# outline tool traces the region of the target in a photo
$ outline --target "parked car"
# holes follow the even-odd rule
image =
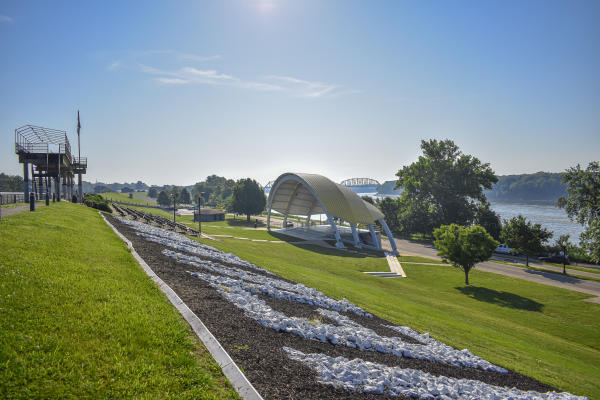
[[[289,228],[294,226],[294,224],[293,223],[289,221],[285,221],[284,226],[285,228]]]
[[[562,264],[563,262],[563,256],[561,255],[553,255],[551,256],[539,257],[539,260],[545,262],[555,263]],[[564,260],[566,265],[570,265],[570,262],[568,256],[565,256]]]
[[[504,244],[500,244],[496,249],[495,252],[497,253],[506,254],[510,254],[511,248]]]

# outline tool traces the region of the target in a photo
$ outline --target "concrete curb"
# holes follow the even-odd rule
[[[124,236],[106,219],[102,213],[99,213],[104,220],[108,225],[127,245],[131,250],[132,254],[147,274],[160,288],[192,328],[222,369],[223,372],[234,388],[243,399],[248,400],[263,400],[263,399],[218,341],[201,321],[166,283],[159,278],[139,255],[135,250],[131,242]]]

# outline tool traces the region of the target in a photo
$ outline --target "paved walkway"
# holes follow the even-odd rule
[[[539,271],[487,261],[482,263],[477,264],[476,268],[480,270],[517,278],[548,285],[576,291],[600,297],[600,282],[581,279],[556,273]],[[396,243],[401,254],[419,256],[440,260],[433,245],[429,244],[418,243],[402,239],[396,239]],[[562,268],[544,265],[530,263],[530,265],[542,268],[552,267],[562,272]],[[589,299],[589,300],[600,304],[600,299]],[[581,273],[583,276],[583,271],[571,270],[572,273]],[[594,277],[599,277],[598,274],[590,273]],[[389,246],[389,242],[382,241],[385,245]]]
[[[29,205],[22,205],[24,206],[19,206],[2,208],[1,213],[2,217],[3,217],[19,213],[23,211],[28,211],[29,209]],[[36,203],[36,208],[41,206],[45,206],[45,205],[44,201],[40,203]]]

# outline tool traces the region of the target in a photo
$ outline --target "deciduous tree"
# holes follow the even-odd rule
[[[162,206],[164,207],[168,207],[171,203],[171,200],[167,191],[165,190],[161,190],[157,197],[157,203]]]
[[[185,204],[190,204],[191,202],[191,196],[189,191],[184,186],[181,191],[179,195],[179,197],[180,203]]]
[[[400,221],[400,225],[434,227],[455,223],[461,225],[469,225],[474,222],[477,210],[478,204],[487,202],[483,189],[490,189],[497,179],[488,163],[483,163],[475,157],[463,154],[452,140],[439,140],[421,141],[423,153],[416,162],[399,170],[396,174],[398,178],[396,188],[403,187],[403,192],[399,201],[404,205]],[[424,218],[423,223],[415,222]]]
[[[500,237],[503,242],[515,251],[526,255],[526,265],[528,266],[529,256],[536,255],[544,250],[544,243],[548,241],[554,234],[539,224],[533,224],[520,214],[510,220],[505,220],[502,229]]]
[[[492,210],[489,202],[485,202],[478,205],[475,217],[475,223],[483,227],[495,240],[499,240],[502,227],[501,221],[499,216],[496,212]]]
[[[585,230],[580,237],[581,245],[594,261],[600,264],[600,162],[595,161],[590,163],[585,170],[579,165],[569,168],[563,176],[563,182],[567,184],[567,197],[561,197],[558,201],[558,206],[564,208],[571,219],[576,221],[584,226]]]
[[[498,242],[489,235],[484,228],[478,225],[466,227],[455,224],[444,225],[434,230],[435,245],[438,250],[438,254],[445,261],[450,262],[453,266],[461,268],[464,272],[465,276],[465,284],[469,286],[469,271],[479,262],[485,261],[489,259],[498,245]]]
[[[253,214],[258,214],[264,210],[266,203],[264,191],[256,181],[250,178],[240,179],[233,188],[232,199],[232,208],[234,212],[241,214],[246,214],[248,223],[250,220],[250,216]]]

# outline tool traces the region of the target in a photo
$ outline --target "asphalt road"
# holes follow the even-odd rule
[[[570,276],[548,272],[537,271],[493,262],[489,261],[477,264],[476,268],[480,270],[517,278],[548,285],[576,291],[596,296],[600,296],[600,282],[581,279]],[[399,251],[402,255],[413,255],[426,257],[440,260],[433,245],[420,243],[402,239],[396,239],[396,243]],[[561,272],[562,268],[552,266],[529,263],[533,266],[545,268],[555,268]],[[584,275],[584,272],[572,270],[575,273]],[[595,277],[600,278],[599,274],[588,273]],[[600,304],[600,298],[592,300]],[[384,244],[389,245],[386,240]]]
[[[521,279],[580,292],[596,296],[596,297],[585,300],[600,304],[600,282],[576,278],[571,276],[522,268],[488,261],[477,264],[476,268],[480,270]],[[437,255],[437,251],[433,245],[396,238],[395,240],[399,251],[401,255],[412,255],[426,257],[441,260]],[[562,268],[548,265],[537,264],[530,262],[531,266],[562,272]],[[572,273],[600,278],[600,274],[588,273],[583,271],[571,270]],[[386,236],[382,236],[382,247],[392,250]],[[272,216],[272,223],[278,227],[277,222],[281,223],[278,218]],[[517,258],[509,260],[514,263],[520,262]],[[503,255],[498,255],[500,259],[507,258]],[[260,219],[266,221],[266,217],[257,217]]]

